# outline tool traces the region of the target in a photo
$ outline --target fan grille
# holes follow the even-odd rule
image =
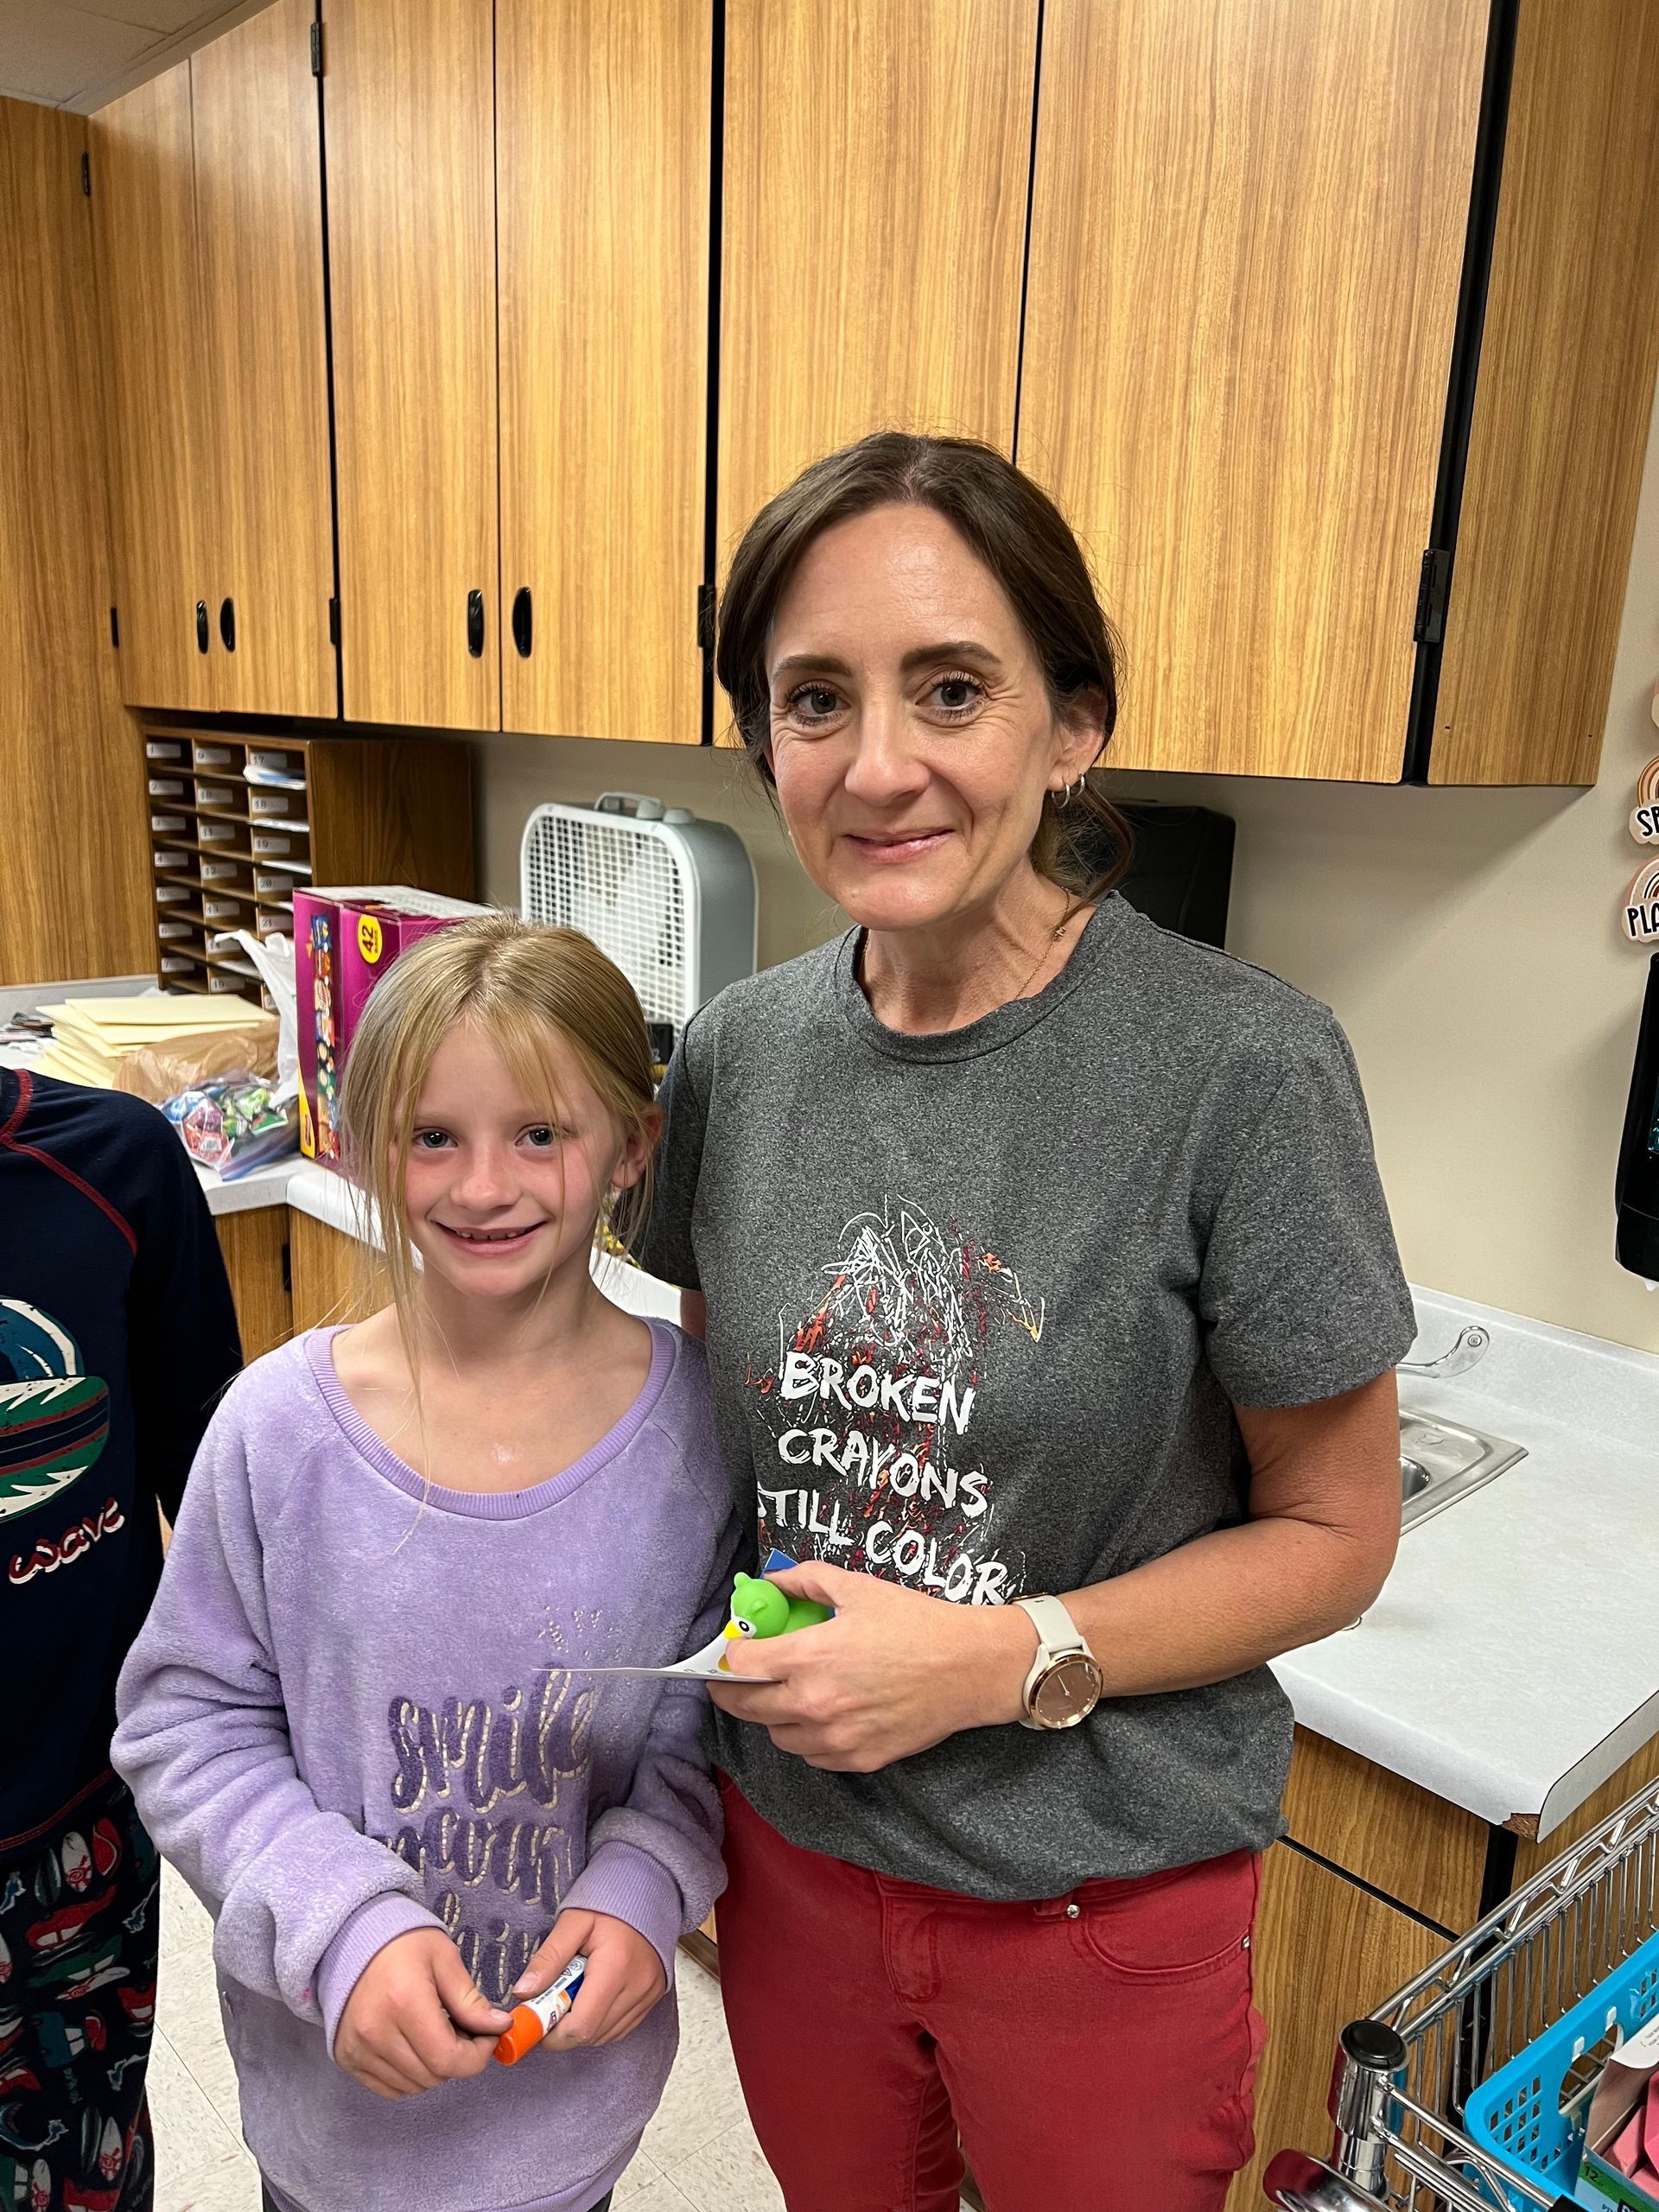
[[[596,942],[626,974],[639,995],[646,1020],[682,1026],[690,1014],[684,887],[671,854],[659,839],[623,823],[578,820],[545,815],[534,824],[524,859],[523,887],[527,919],[580,930]]]

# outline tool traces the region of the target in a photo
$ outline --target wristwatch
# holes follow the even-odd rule
[[[1092,1712],[1102,1694],[1103,1677],[1101,1667],[1060,1599],[1046,1594],[1020,1598],[1016,1602],[1032,1619],[1039,1636],[1039,1649],[1023,1688],[1024,1713],[1020,1725],[1035,1730],[1060,1730],[1077,1726]]]

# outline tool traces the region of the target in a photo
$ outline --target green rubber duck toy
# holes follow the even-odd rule
[[[817,1601],[790,1597],[775,1583],[741,1573],[737,1574],[725,1635],[728,1638],[767,1638],[823,1623],[831,1618],[831,1608]]]

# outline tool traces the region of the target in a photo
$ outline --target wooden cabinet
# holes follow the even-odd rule
[[[215,1226],[232,1289],[245,1362],[249,1363],[287,1340],[293,1332],[292,1305],[288,1280],[288,1208],[281,1204],[216,1216]]]
[[[1428,764],[1431,783],[1593,783],[1596,775],[1630,550],[1659,341],[1659,12],[1628,0],[1579,0],[1568,10],[1526,0],[1519,10],[1503,171]]]
[[[1256,2082],[1256,2155],[1228,2194],[1228,2212],[1255,2212],[1263,2202],[1260,2180],[1272,2158],[1289,2145],[1325,2154],[1332,2137],[1326,2101],[1340,2031],[1430,1964],[1445,1947],[1444,1936],[1286,1842],[1267,1853],[1255,1938],[1256,2001],[1268,2030]]]
[[[94,119],[95,195],[110,353],[124,695],[154,707],[343,714],[355,722],[683,741],[702,734],[697,597],[760,505],[812,459],[881,424],[969,434],[1008,450],[1053,491],[1086,543],[1133,668],[1112,760],[1122,766],[1377,781],[1568,782],[1595,773],[1659,345],[1659,17],[1630,0],[1263,0],[1256,7],[1135,0],[321,0],[321,92],[310,74],[315,0],[276,3]],[[330,495],[321,212],[326,168],[335,463]],[[711,186],[719,178],[718,344],[710,347]]]
[[[1452,1934],[1464,1932],[1478,1919],[1491,1831],[1479,1818],[1328,1739],[1299,1727],[1283,1808],[1289,1834],[1302,1847]]]
[[[339,711],[329,606],[334,588],[317,87],[309,66],[314,0],[276,0],[276,4],[199,51],[192,59],[196,232],[201,314],[202,417],[212,439],[212,651],[215,706],[223,710],[325,717]]]
[[[353,1320],[386,1303],[390,1294],[378,1274],[367,1248],[351,1236],[291,1206],[288,1212],[294,1328],[296,1332]]]
[[[1104,601],[1125,637],[1135,674],[1112,749],[1113,765],[1380,780],[1400,778],[1416,658],[1414,627],[1451,357],[1482,82],[1486,0],[1275,0],[1263,8],[1194,7],[1189,0],[1062,0],[1046,13],[1019,458],[1053,493],[1092,552]]]
[[[1382,781],[1588,782],[1596,770],[1659,343],[1659,141],[1644,123],[1659,98],[1659,22],[1624,0],[1563,12],[1540,0],[1494,10],[1484,0],[1273,0],[1263,8],[1196,8],[1183,0],[1056,0],[1046,13],[1018,458],[1052,489],[1090,546],[1135,670],[1112,756],[1116,765]]]
[[[124,97],[93,118],[90,132],[94,226],[107,373],[111,522],[120,631],[119,677],[124,698],[181,709],[211,709],[216,703],[216,671],[210,657],[213,512],[208,429],[203,413],[190,63],[187,60]]]
[[[727,0],[717,550],[722,569],[753,512],[811,460],[875,428],[897,427],[973,435],[1012,450],[1019,369],[1021,278],[1036,57],[1038,0]]]
[[[493,0],[325,0],[323,41],[340,546],[342,694],[347,719],[480,730],[500,727],[497,450],[496,232]]]
[[[498,0],[496,14],[496,168],[499,248],[502,724],[518,731],[696,743],[701,733],[702,663],[697,638],[697,588],[704,575],[712,4],[700,0]]]
[[[122,694],[131,704],[323,716],[338,711],[329,613],[334,581],[317,102],[309,65],[312,0],[278,0],[264,12],[101,112],[92,122],[93,196],[106,353]]]
[[[108,627],[111,582],[108,567],[91,222],[80,172],[87,140],[84,119],[29,103],[0,99],[0,227],[10,245],[0,262],[0,789],[4,794],[4,890],[0,894],[0,976],[16,982],[137,972],[145,965],[149,937],[144,845],[132,835],[143,795],[143,772],[119,701]]]

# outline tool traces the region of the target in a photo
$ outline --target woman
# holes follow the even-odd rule
[[[992,2212],[1214,2211],[1249,2152],[1255,2050],[1249,1945],[1262,1849],[1275,1836],[1292,1728],[1266,1660],[1351,1622],[1379,1590],[1399,1531],[1395,1366],[1414,1334],[1351,1057],[1331,1014],[1269,976],[1155,928],[1076,871],[1068,825],[1103,808],[1084,780],[1111,734],[1117,688],[1112,643],[1075,540],[1048,499],[993,451],[958,442],[880,434],[817,463],[760,512],[738,549],[721,608],[716,667],[806,872],[855,924],[842,940],[728,991],[688,1027],[665,1087],[668,1127],[645,1264],[684,1287],[688,1326],[706,1325],[723,1453],[759,1546],[803,1560],[783,1586],[836,1608],[828,1624],[734,1653],[719,1724],[730,1885],[719,1910],[722,1980],[734,2050],[757,2131],[792,2212],[942,2212],[957,2201],[957,2131]]]

